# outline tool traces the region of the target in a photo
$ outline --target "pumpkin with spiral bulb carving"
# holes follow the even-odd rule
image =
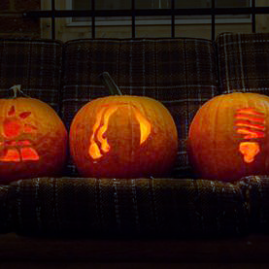
[[[269,170],[269,123],[268,119],[269,115],[269,97],[261,94],[236,92],[234,93],[221,95],[213,98],[204,104],[197,112],[190,126],[188,144],[188,151],[191,164],[199,177],[226,181],[234,181],[248,175],[263,174],[268,174]]]
[[[159,102],[151,98],[145,97],[122,95],[99,98],[88,103],[78,111],[72,122],[70,130],[70,151],[74,162],[79,172],[83,176],[128,178],[150,176],[162,176],[168,174],[172,169],[176,158],[178,142],[177,135],[177,130],[173,118],[167,109]],[[104,78],[111,80],[110,76]]]

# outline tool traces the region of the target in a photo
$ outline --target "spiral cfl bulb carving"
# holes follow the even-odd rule
[[[253,108],[240,108],[242,109],[237,109],[235,117],[235,123],[236,133],[242,135],[245,141],[240,142],[239,147],[239,151],[243,156],[245,163],[252,163],[255,159],[255,157],[259,154],[260,150],[260,146],[258,142],[253,140],[265,137],[265,116],[263,113],[259,112]]]

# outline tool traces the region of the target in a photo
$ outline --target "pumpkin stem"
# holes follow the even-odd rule
[[[17,98],[18,94],[18,91],[21,91],[21,85],[15,85],[10,88],[11,89],[12,89],[14,94],[13,97],[13,98]]]
[[[10,90],[13,90],[14,96],[13,94],[13,98],[17,98],[18,97],[18,93],[21,93],[23,96],[28,97],[30,97],[24,93],[21,89],[21,85],[15,85],[11,87]]]
[[[112,78],[108,72],[104,72],[99,76],[102,82],[106,88],[110,91],[111,95],[122,95],[122,92],[121,91]]]

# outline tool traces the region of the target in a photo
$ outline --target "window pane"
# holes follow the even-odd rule
[[[91,0],[72,0],[72,7],[75,11],[76,10],[91,9]]]
[[[207,8],[211,7],[211,0],[187,0],[189,1],[176,0],[176,8]],[[215,6],[220,8],[235,7],[249,7],[250,5],[250,0],[215,0]]]
[[[95,0],[96,9],[107,9],[111,10],[124,9],[130,9],[132,0]],[[171,0],[136,0],[136,9],[155,9],[159,8],[165,9],[171,7]],[[175,0],[175,8],[207,8],[211,7],[211,0]],[[250,5],[250,0],[215,0],[215,6],[218,7],[249,7]],[[72,5],[74,10],[83,9],[91,9],[91,4],[92,0],[72,0]]]
[[[175,28],[175,35],[176,37],[200,38],[211,39],[211,25],[209,24],[177,24]],[[184,19],[182,16],[180,16],[180,19]],[[186,18],[185,18],[186,21],[188,19]],[[176,18],[177,19],[178,19],[177,15]]]
[[[166,37],[170,38],[171,36],[171,26],[169,25],[140,25],[136,26],[136,37],[139,38],[155,38],[162,37],[162,38]],[[143,18],[142,17],[138,18],[140,17],[137,18],[143,20]]]
[[[178,8],[205,8],[210,7],[210,3],[212,3],[208,0],[186,0],[184,1],[180,0],[176,0],[175,3],[175,7]]]
[[[256,3],[255,3],[257,7],[269,7],[269,3],[268,0],[256,0]]]
[[[126,9],[130,9],[131,7],[131,0],[116,0],[118,1],[110,0],[95,0],[95,8],[98,10],[113,10]],[[92,1],[90,0],[72,0],[72,3],[73,9],[77,10],[80,9],[91,9]]]
[[[118,1],[112,0],[96,0],[95,3],[96,9],[102,10],[106,9],[111,10],[127,9],[131,9],[131,6],[132,0],[116,0]],[[170,8],[171,6],[171,0],[136,0],[136,8],[139,9],[159,9],[157,8],[163,9]],[[91,0],[74,0],[72,1],[73,5],[73,9],[77,10],[80,9],[90,9],[91,7]]]
[[[216,7],[222,8],[237,7],[250,7],[250,0],[235,0],[237,1],[233,0],[215,0],[215,3]]]
[[[171,8],[171,1],[169,0],[136,0],[136,8],[139,9],[164,9]]]
[[[84,10],[88,9],[91,10],[91,0],[72,0],[72,9],[75,10]],[[89,21],[92,20],[88,17],[73,17],[72,20],[74,22]]]
[[[239,21],[240,19],[243,20],[242,16],[247,16],[245,15],[234,15],[234,16],[229,18],[228,22],[231,22],[229,23],[222,23],[216,24],[216,29],[215,27],[216,33],[215,31],[215,36],[219,35],[219,34],[224,32],[243,33],[251,33],[252,31],[251,27],[251,23],[233,23],[233,21],[237,20]],[[216,17],[217,22],[219,20],[221,21],[223,17],[224,16],[218,15]],[[247,19],[246,17],[245,19]]]
[[[118,1],[112,0],[95,0],[96,9],[103,10],[107,9],[110,10],[130,9],[131,9],[131,0],[116,0]]]

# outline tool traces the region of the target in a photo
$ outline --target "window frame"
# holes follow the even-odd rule
[[[131,17],[125,16],[123,17],[99,17],[95,19],[95,26],[132,26],[132,21]],[[222,15],[216,16],[215,21],[216,24],[246,24],[252,22],[251,14],[246,15]],[[135,22],[136,25],[171,25],[171,16],[157,16],[141,17],[137,16]],[[211,24],[211,16],[198,16],[194,15],[187,18],[188,19],[175,17],[175,25],[192,25],[196,24],[200,25],[207,24]],[[66,27],[83,27],[87,26],[88,27],[92,26],[92,22],[90,18],[89,21],[73,21],[73,17],[67,17],[66,20]],[[72,10],[72,0],[66,0],[66,10]],[[247,0],[249,1],[251,7],[251,0]]]

